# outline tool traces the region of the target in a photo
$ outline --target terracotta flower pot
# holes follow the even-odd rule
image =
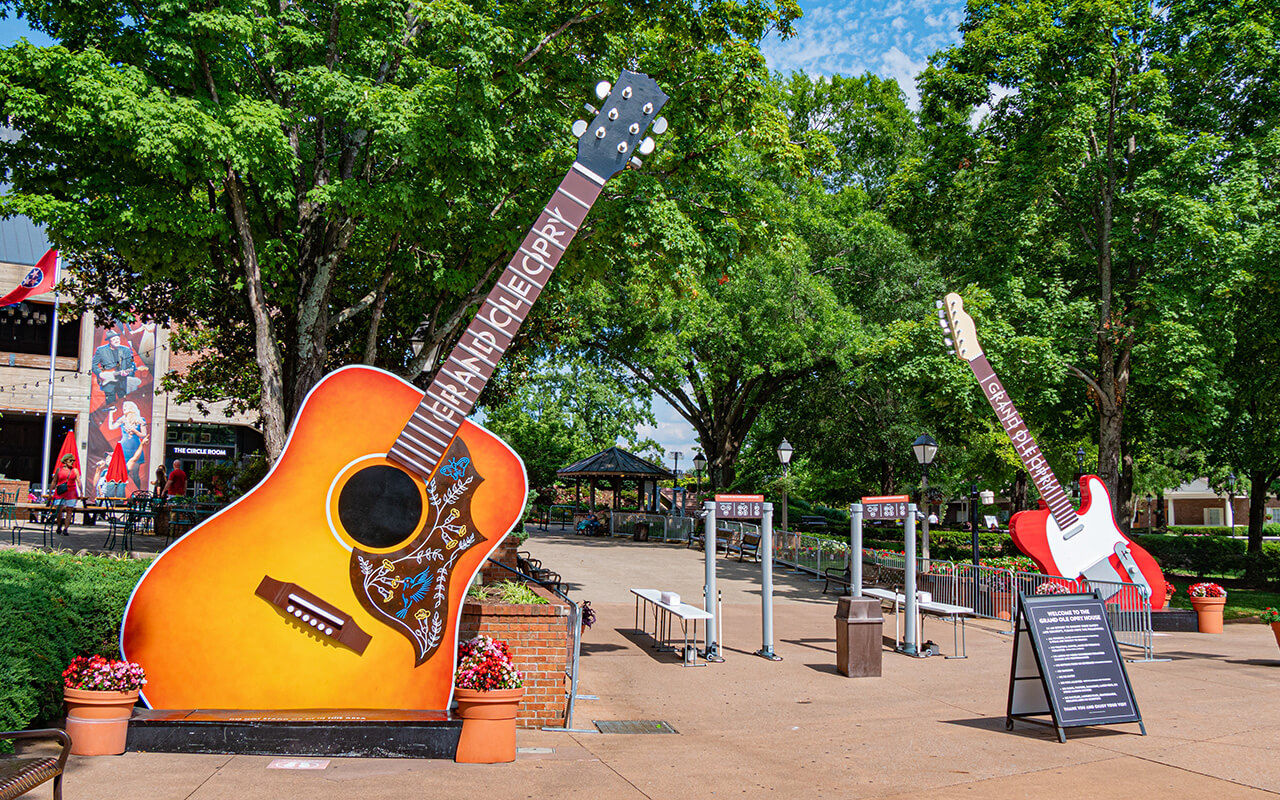
[[[1280,645],[1280,622],[1271,622],[1270,625],[1274,635],[1277,641],[1277,645]]]
[[[1198,630],[1202,633],[1211,633],[1218,634],[1223,632],[1223,613],[1226,597],[1190,597],[1189,599],[1198,616]]]
[[[134,707],[139,697],[139,690],[125,692],[86,690],[64,688],[64,700],[67,710],[66,730],[72,741],[70,752],[77,755],[119,755],[125,751],[128,725]]]
[[[516,713],[523,694],[524,688],[483,691],[460,688],[454,688],[454,697],[457,702],[457,715],[463,719],[463,725],[454,761],[460,763],[501,763],[514,761],[516,750]]]

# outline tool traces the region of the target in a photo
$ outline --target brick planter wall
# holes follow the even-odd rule
[[[545,605],[479,603],[469,600],[464,604],[461,622],[462,641],[480,633],[507,642],[516,667],[524,673],[524,695],[517,714],[517,724],[524,728],[564,725],[567,701],[567,661],[572,640],[568,630],[569,606],[542,587],[530,585],[533,590],[550,602]]]

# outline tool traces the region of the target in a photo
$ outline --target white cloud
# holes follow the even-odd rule
[[[804,15],[796,24],[796,35],[785,42],[772,35],[761,44],[770,69],[784,73],[800,69],[812,75],[834,75],[856,76],[869,71],[886,78],[896,78],[914,108],[919,106],[914,78],[924,69],[931,54],[960,41],[958,27],[964,18],[964,0],[873,0],[867,3],[848,0],[802,0]]]

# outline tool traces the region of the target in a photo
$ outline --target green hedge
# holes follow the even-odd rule
[[[1151,554],[1164,570],[1204,577],[1220,577],[1233,576],[1245,570],[1250,557],[1246,554],[1247,542],[1243,539],[1220,536],[1197,536],[1147,534],[1134,536],[1134,540]],[[1260,575],[1268,582],[1280,581],[1280,543],[1264,541],[1262,552],[1257,558]]]
[[[1168,534],[1198,536],[1247,536],[1247,525],[1237,525],[1233,528],[1222,526],[1217,527],[1207,526],[1169,526],[1167,530]],[[1280,536],[1280,525],[1274,524],[1265,524],[1262,533],[1266,536]]]
[[[149,562],[108,557],[0,550],[0,607],[3,611],[0,639],[0,730],[22,730],[32,723],[55,720],[61,713],[61,672],[76,655],[99,653],[109,657],[119,657],[118,633],[126,602]]]

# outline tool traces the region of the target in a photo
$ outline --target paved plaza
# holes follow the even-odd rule
[[[515,764],[483,766],[424,760],[332,759],[324,770],[272,770],[270,757],[129,753],[120,757],[70,758],[66,781],[67,798],[307,798],[398,797],[572,798],[667,798],[769,795],[790,798],[1018,798],[1067,792],[1074,797],[1145,795],[1223,800],[1280,795],[1280,650],[1268,627],[1255,623],[1228,624],[1222,635],[1158,634],[1155,651],[1170,661],[1127,665],[1148,735],[1140,737],[1137,724],[1070,730],[1064,745],[1048,729],[1023,723],[1006,732],[1004,720],[1012,641],[1005,622],[981,621],[968,626],[968,659],[912,659],[885,651],[881,678],[848,679],[835,672],[835,597],[821,594],[822,583],[778,569],[775,612],[776,650],[785,660],[775,663],[750,655],[760,647],[759,565],[719,557],[725,663],[684,669],[673,654],[655,653],[647,636],[636,631],[630,587],[676,590],[686,602],[701,602],[703,553],[673,545],[592,538],[554,531],[537,533],[524,547],[565,578],[575,601],[590,600],[599,620],[584,636],[580,693],[574,727],[591,729],[593,720],[660,720],[677,735],[520,732]],[[951,628],[931,619],[924,633],[951,653]]]

